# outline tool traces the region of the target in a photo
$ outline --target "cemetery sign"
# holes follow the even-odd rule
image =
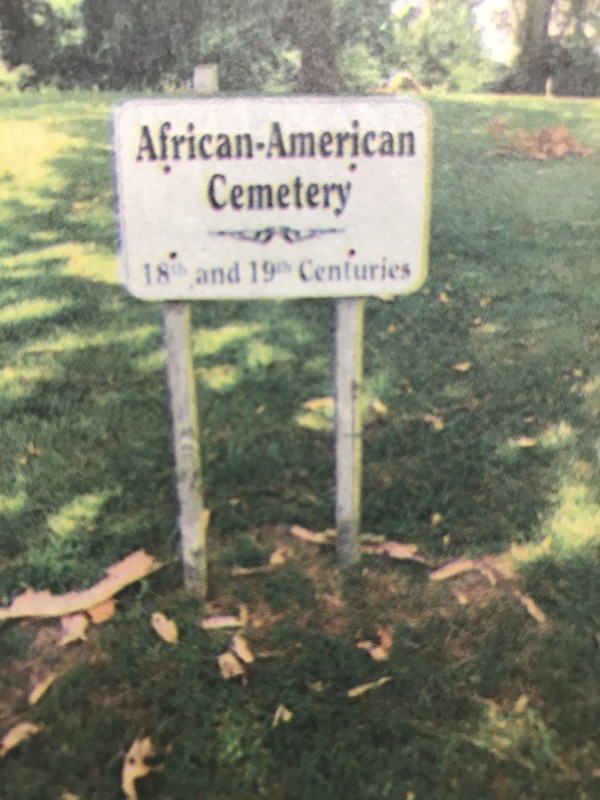
[[[429,221],[430,125],[428,110],[416,99],[400,97],[290,97],[161,99],[131,100],[118,105],[112,115],[112,146],[118,213],[122,283],[139,299],[158,300],[311,297],[351,297],[414,292],[425,280]]]

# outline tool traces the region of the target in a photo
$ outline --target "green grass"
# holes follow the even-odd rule
[[[48,646],[41,656],[30,648],[40,625],[5,625],[0,630],[0,735],[16,717],[44,723],[44,731],[1,762],[0,800],[53,800],[67,790],[90,800],[118,797],[122,758],[135,736],[148,734],[167,751],[164,770],[138,782],[140,798],[322,800],[382,798],[425,800],[581,800],[599,795],[600,739],[598,691],[600,596],[595,588],[600,559],[600,372],[598,175],[600,166],[600,108],[596,102],[430,96],[435,126],[430,276],[421,292],[389,303],[368,300],[365,324],[365,394],[386,404],[388,415],[370,418],[364,434],[363,528],[417,545],[434,562],[548,540],[549,546],[521,566],[523,588],[547,614],[548,626],[537,626],[523,607],[499,591],[461,607],[448,583],[432,586],[420,568],[366,559],[363,572],[340,577],[331,554],[312,555],[299,546],[292,561],[270,576],[232,580],[229,566],[264,564],[284,524],[299,523],[319,531],[333,524],[331,432],[327,413],[307,421],[301,403],[330,394],[331,302],[207,302],[194,305],[194,346],[206,498],[211,510],[210,601],[227,614],[244,603],[268,622],[247,632],[252,647],[275,655],[256,660],[246,687],[220,679],[215,659],[227,644],[227,635],[199,630],[200,607],[181,595],[176,564],[122,593],[116,616],[65,656]],[[108,111],[117,96],[44,94],[0,97],[0,423],[0,603],[27,587],[57,592],[89,586],[115,561],[141,546],[168,561],[176,548],[173,483],[158,307],[132,299],[117,284],[108,149]],[[496,116],[506,116],[510,130],[565,123],[595,155],[541,163],[495,157],[487,125]],[[28,682],[27,658],[38,668],[59,665],[62,676],[33,709],[18,697]],[[390,662],[375,663],[353,645],[357,638],[374,637],[377,622],[395,628]],[[159,641],[147,624],[154,609],[177,619],[182,641],[176,648]],[[347,699],[347,689],[385,674],[394,680],[362,698]],[[291,722],[271,730],[271,718],[279,702],[294,711]],[[534,447],[519,447],[519,436],[537,440]],[[339,611],[327,607],[327,596],[338,597]],[[461,361],[472,365],[464,374],[452,370]],[[444,419],[439,431],[426,416]]]

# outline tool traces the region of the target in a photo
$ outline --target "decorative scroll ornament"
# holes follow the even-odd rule
[[[287,226],[271,226],[260,229],[234,230],[223,230],[210,232],[212,236],[226,237],[230,237],[240,241],[245,241],[257,244],[264,245],[270,242],[275,236],[281,236],[287,243],[292,244],[324,236],[330,234],[340,234],[345,232],[345,229],[332,228],[324,229],[313,228],[301,230]]]

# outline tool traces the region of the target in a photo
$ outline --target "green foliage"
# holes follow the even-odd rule
[[[368,50],[366,44],[355,44],[342,50],[338,59],[339,68],[342,84],[347,91],[361,93],[371,90],[380,84],[382,80],[381,68],[378,61]]]
[[[480,86],[487,67],[482,53],[479,33],[475,25],[470,5],[462,0],[445,0],[425,7],[422,12],[416,14],[413,7],[399,12],[395,19],[394,50],[396,54],[396,67],[409,69],[421,85],[430,87],[440,85],[450,90],[472,91]]]

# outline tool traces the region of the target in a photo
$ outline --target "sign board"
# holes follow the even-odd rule
[[[416,99],[399,97],[293,97],[161,99],[125,101],[112,111],[112,145],[118,212],[122,282],[138,299],[157,300],[310,297],[348,297],[406,293],[416,290],[425,280],[429,218],[430,126],[428,110]]]

